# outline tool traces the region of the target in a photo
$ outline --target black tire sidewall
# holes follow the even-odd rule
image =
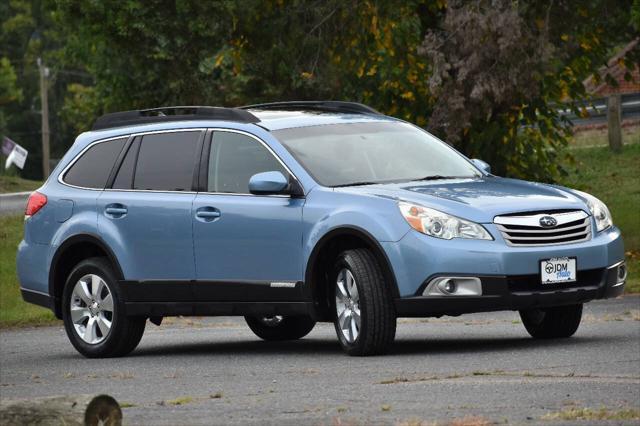
[[[108,263],[103,258],[90,258],[79,263],[72,271],[67,279],[63,293],[62,306],[63,320],[66,332],[73,346],[82,354],[88,357],[95,357],[108,356],[114,347],[119,343],[122,334],[123,322],[124,305],[117,285],[117,281]],[[96,344],[88,344],[78,335],[71,320],[70,313],[70,297],[74,287],[78,280],[88,274],[94,274],[100,276],[105,282],[112,296],[113,302],[113,309],[112,325],[108,335],[104,340]]]
[[[334,322],[334,327],[339,340],[344,350],[348,353],[356,353],[361,351],[362,339],[363,333],[368,325],[367,316],[367,304],[364,303],[367,296],[363,287],[362,280],[355,272],[354,267],[350,262],[349,254],[343,253],[337,259],[331,274],[331,281],[330,285],[333,290],[331,293],[331,304]],[[337,279],[339,272],[343,269],[348,269],[354,277],[356,286],[358,291],[361,322],[358,336],[354,342],[348,342],[344,336],[338,322],[338,316],[335,297]]]
[[[582,316],[583,308],[583,304],[578,304],[526,311],[520,311],[521,320],[526,329],[531,336],[538,339],[543,339],[566,338],[571,337],[578,329],[580,325]],[[538,316],[542,313],[542,317]]]

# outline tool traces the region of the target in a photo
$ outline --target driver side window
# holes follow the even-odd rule
[[[232,132],[216,131],[213,135],[212,145],[209,156],[208,177],[208,192],[250,194],[248,185],[251,177],[258,173],[273,171],[279,171],[286,177],[290,176],[287,171],[268,149],[256,140],[246,135]]]

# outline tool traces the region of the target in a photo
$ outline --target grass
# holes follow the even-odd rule
[[[615,223],[622,231],[624,237],[629,273],[626,292],[640,293],[640,167],[640,143],[625,146],[622,153],[614,154],[606,147],[594,147],[570,150],[576,160],[574,164],[567,166],[569,174],[561,183],[566,186],[586,191],[601,199],[609,206]],[[24,303],[21,297],[15,270],[15,257],[17,246],[22,236],[23,216],[0,216],[0,327],[49,324],[57,321],[51,312],[46,309]],[[33,189],[41,183],[0,176],[0,188],[5,189],[9,180],[17,180],[31,183]]]
[[[38,188],[42,185],[42,181],[35,181],[31,180],[23,179],[17,176],[12,176],[0,175],[0,193],[24,192],[36,190]]]
[[[575,164],[567,167],[569,174],[561,183],[566,186],[584,191],[592,194],[607,204],[613,217],[614,224],[621,229],[624,239],[629,272],[626,288],[627,292],[640,292],[640,166],[640,144],[625,145],[621,154],[612,153],[607,147],[599,147],[570,150],[576,161]]]
[[[608,146],[608,132],[607,128],[603,128],[599,129],[577,130],[570,144],[574,147],[586,148],[600,146]],[[632,125],[625,127],[623,127],[622,132],[623,143],[626,144],[640,143],[640,126],[636,125]]]
[[[172,405],[176,406],[185,405],[193,402],[195,400],[191,397],[187,396],[183,397],[180,397],[173,400],[166,401],[167,406],[168,405]]]
[[[37,325],[50,324],[56,320],[53,314],[47,309],[23,302],[21,296],[15,266],[16,253],[18,244],[22,237],[23,221],[23,216],[15,216],[0,216],[0,327],[27,325]]]

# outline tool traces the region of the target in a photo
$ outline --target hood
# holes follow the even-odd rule
[[[568,189],[561,187],[512,179],[489,176],[475,179],[452,179],[432,181],[399,183],[339,188],[343,191],[412,202],[480,223],[492,223],[494,216],[511,213],[572,209],[589,211],[585,203]]]

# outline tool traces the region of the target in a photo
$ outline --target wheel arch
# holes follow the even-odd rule
[[[305,280],[310,298],[314,304],[314,314],[317,320],[332,321],[331,313],[329,308],[330,304],[328,300],[326,274],[328,267],[322,270],[322,266],[333,260],[340,253],[345,250],[355,248],[366,248],[370,250],[380,264],[391,295],[394,299],[399,297],[399,291],[394,273],[389,259],[380,243],[367,231],[361,228],[353,226],[340,226],[329,231],[318,240],[310,254],[305,271]]]
[[[53,310],[57,318],[62,318],[61,298],[67,276],[71,272],[72,268],[82,260],[93,257],[106,257],[112,266],[118,280],[123,280],[124,276],[120,264],[112,250],[109,247],[98,235],[88,233],[75,235],[68,238],[58,247],[51,260],[49,275],[49,293],[53,300]]]

